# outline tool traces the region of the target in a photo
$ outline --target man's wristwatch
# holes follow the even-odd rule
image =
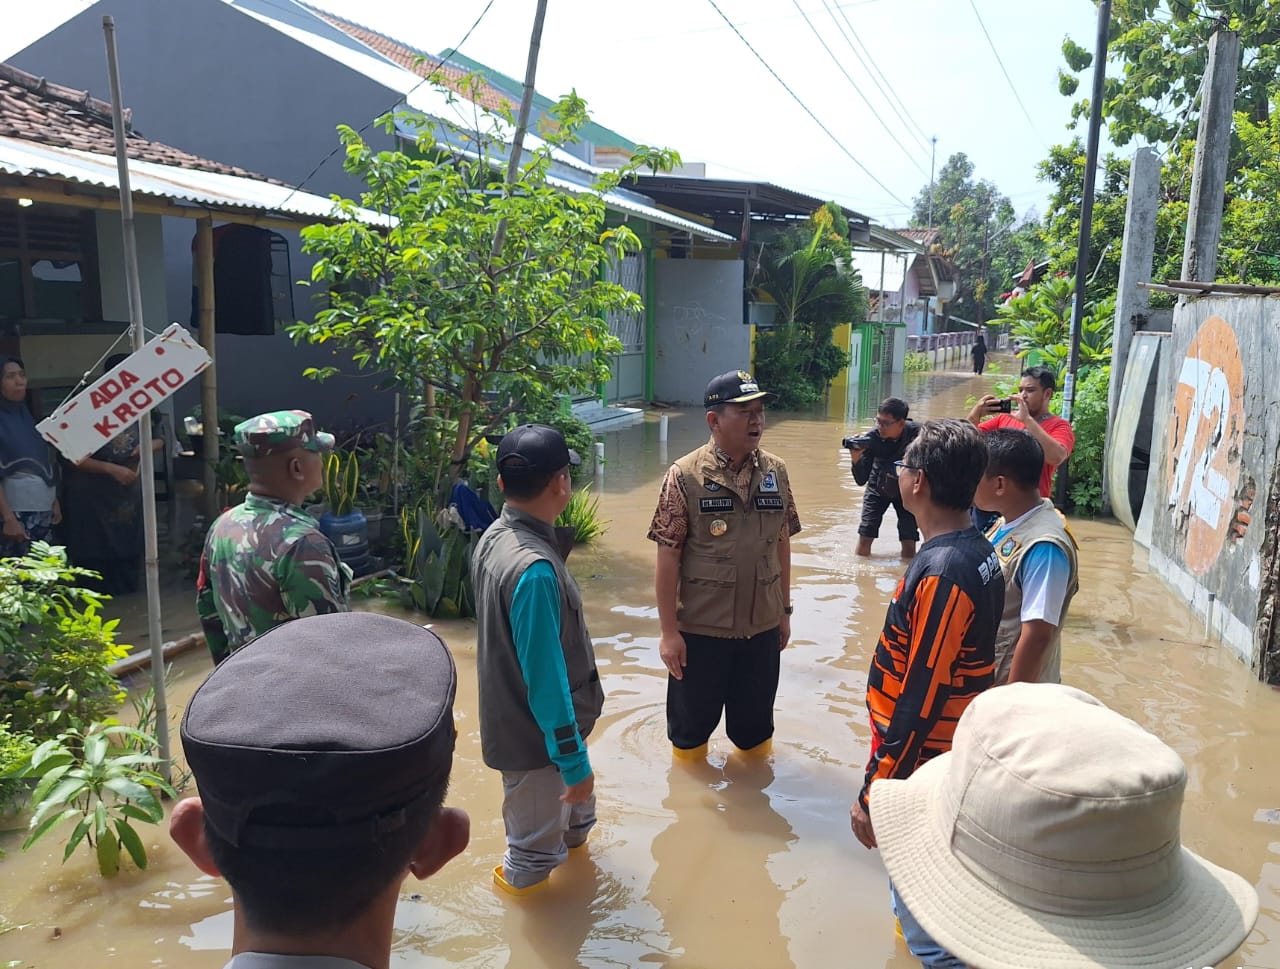
[[[794,606],[789,604],[784,606],[783,613],[788,616],[792,615],[794,611]]]

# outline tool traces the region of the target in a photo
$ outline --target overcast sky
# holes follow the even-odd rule
[[[978,176],[993,180],[1019,210],[1043,209],[1048,187],[1036,180],[1036,165],[1049,145],[1066,140],[1071,99],[1060,96],[1057,81],[1064,35],[1092,50],[1096,10],[1091,0],[713,0],[550,0],[539,59],[537,88],[552,98],[576,87],[597,121],[638,142],[674,147],[687,162],[707,162],[709,175],[764,180],[842,202],[889,226],[905,224],[911,199],[930,180],[929,138],[937,136],[937,164],[961,150],[975,162]],[[432,53],[457,45],[490,0],[312,0],[316,5]],[[495,0],[460,51],[517,79],[523,77],[536,0]],[[32,35],[52,7],[86,7],[84,0],[51,0],[5,12],[7,37],[0,45],[0,58],[15,49],[15,40]],[[746,44],[750,44],[782,81],[774,78]],[[745,42],[726,24],[716,7],[739,29]],[[984,24],[999,55],[999,62],[982,30]],[[788,94],[783,81],[816,118]],[[881,89],[895,96],[896,113]]]
[[[1012,199],[1018,211],[1043,207],[1048,189],[1034,174],[1049,145],[1065,140],[1071,100],[1058,93],[1061,40],[1068,35],[1091,50],[1096,28],[1096,6],[1088,0],[716,0],[644,0],[549,0],[536,81],[540,92],[554,97],[574,88],[586,99],[595,119],[636,141],[673,147],[688,161],[705,161],[710,175],[766,180],[840,201],[890,226],[904,223],[912,197],[929,181],[929,137],[936,136],[938,162],[961,150]],[[401,0],[312,0],[317,5],[434,53],[459,43],[488,0],[412,3]],[[496,0],[462,48],[464,54],[517,78],[523,78],[535,0]],[[824,132],[717,13],[716,6],[834,137]],[[979,14],[1013,83],[1005,77],[980,24]],[[895,114],[873,79],[902,102]]]

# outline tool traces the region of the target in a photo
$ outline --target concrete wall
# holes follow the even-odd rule
[[[751,327],[744,323],[743,299],[744,265],[741,260],[662,259],[656,262],[655,359],[655,398],[669,403],[701,405],[707,382],[716,375],[737,368],[750,369]]]
[[[1212,297],[1183,301],[1176,310],[1157,395],[1151,474],[1142,519],[1150,518],[1151,566],[1185,595],[1197,614],[1245,661],[1257,668],[1260,649],[1254,642],[1264,575],[1273,565],[1263,558],[1264,521],[1252,518],[1280,496],[1267,494],[1280,440],[1280,422],[1274,418],[1280,403],[1280,384],[1273,379],[1280,361],[1280,302],[1262,297]]]
[[[101,21],[104,12],[115,18],[125,104],[133,109],[133,129],[149,138],[292,184],[300,183],[338,144],[335,128],[341,122],[359,128],[397,102],[397,94],[219,0],[114,0],[93,5],[10,59],[18,68],[105,99],[109,98]],[[221,336],[218,341],[219,391],[223,404],[243,414],[284,406],[306,406],[329,425],[390,415],[389,396],[372,391],[373,378],[338,380],[319,385],[302,377],[303,368],[332,362],[329,351],[294,346],[286,335],[269,337]],[[163,256],[169,320],[190,321],[193,221],[165,219]],[[305,182],[307,192],[353,196],[361,186],[342,170],[343,152],[337,151]],[[312,261],[300,252],[298,234],[289,232],[293,278],[308,278]],[[310,319],[313,290],[298,287],[294,297],[296,315]],[[364,136],[380,147],[392,146],[387,136],[372,128]],[[190,389],[176,402],[179,410],[196,402],[198,392]]]

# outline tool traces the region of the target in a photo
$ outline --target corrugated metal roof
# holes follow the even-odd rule
[[[276,184],[240,176],[196,170],[131,159],[129,163],[131,189],[134,193],[217,208],[240,208],[319,220],[333,219],[335,206],[331,199]],[[119,191],[116,157],[73,149],[40,144],[7,137],[0,137],[0,172],[21,176],[48,176]],[[368,224],[387,225],[391,217],[361,208],[357,217]]]
[[[617,212],[638,217],[650,222],[672,229],[689,232],[705,239],[728,242],[736,242],[734,237],[635,200],[619,192],[607,192],[602,196],[607,207]],[[547,178],[548,184],[567,192],[580,193],[591,192],[592,189],[550,174]]]

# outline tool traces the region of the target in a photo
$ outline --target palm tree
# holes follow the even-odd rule
[[[858,274],[837,251],[829,221],[815,218],[806,227],[780,234],[761,252],[753,287],[768,296],[777,307],[776,326],[757,335],[756,368],[758,378],[767,385],[779,388],[783,406],[802,406],[820,399],[831,379],[848,363],[847,354],[831,345],[834,326],[859,319],[865,314],[865,295]]]

